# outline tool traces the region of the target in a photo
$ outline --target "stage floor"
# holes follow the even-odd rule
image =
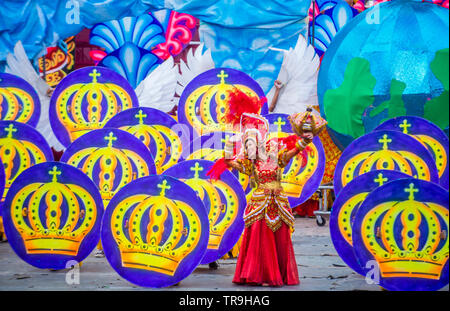
[[[381,291],[380,286],[367,284],[364,277],[357,274],[345,265],[334,249],[329,233],[328,223],[322,227],[317,226],[315,218],[296,218],[293,240],[300,279],[300,286],[287,286],[279,288],[244,286],[239,286],[232,283],[236,263],[236,259],[220,260],[218,270],[209,270],[208,265],[201,265],[188,277],[177,286],[161,289],[173,291],[234,291],[242,290],[257,291],[272,290],[295,291],[350,291],[354,290],[375,291]],[[102,290],[154,290],[136,286],[123,279],[110,267],[105,258],[96,258],[92,253],[84,262],[80,269],[80,284],[70,285],[66,283],[67,270],[59,271],[40,270],[24,262],[18,258],[7,243],[0,243],[0,290]],[[441,290],[449,291],[449,285]]]

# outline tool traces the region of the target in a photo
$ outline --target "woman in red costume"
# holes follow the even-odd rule
[[[228,168],[233,168],[250,177],[252,183],[256,186],[249,201],[244,214],[245,228],[233,282],[239,284],[278,286],[299,284],[298,271],[291,239],[294,223],[294,218],[286,195],[283,190],[281,183],[282,170],[289,163],[292,158],[300,153],[305,158],[304,150],[307,146],[326,124],[321,118],[313,115],[310,110],[290,117],[291,124],[296,134],[283,139],[272,139],[267,142],[268,130],[268,123],[266,119],[254,113],[242,113],[243,107],[254,112],[258,100],[236,93],[230,95],[230,107],[227,121],[236,125],[236,119],[240,120],[240,134],[226,142],[224,159],[218,160],[208,174],[213,178],[218,179],[222,171]]]

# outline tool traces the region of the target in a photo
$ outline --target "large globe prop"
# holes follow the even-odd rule
[[[335,143],[342,149],[355,139],[373,130],[381,123],[390,118],[407,115],[417,116],[427,119],[441,128],[448,134],[449,120],[449,10],[430,3],[413,0],[395,0],[377,5],[357,16],[338,33],[330,45],[322,61],[318,79],[318,94],[321,113],[327,120],[331,135]]]

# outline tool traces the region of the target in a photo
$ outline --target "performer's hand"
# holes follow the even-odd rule
[[[47,88],[46,95],[49,97],[51,97],[54,91],[54,88],[49,88],[48,90]]]
[[[278,90],[279,90],[285,85],[280,81],[278,80],[277,79],[274,83],[275,88]]]
[[[304,133],[304,135],[302,137],[306,143],[309,143],[307,144],[311,143],[314,137],[313,133],[309,132],[308,133]]]

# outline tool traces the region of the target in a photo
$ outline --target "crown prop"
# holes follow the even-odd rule
[[[92,78],[92,83],[85,84],[81,83],[72,85],[61,92],[56,101],[56,110],[58,119],[68,131],[71,141],[73,141],[89,131],[102,128],[111,118],[121,111],[132,108],[133,104],[130,96],[123,88],[115,84],[109,83],[98,83],[97,79],[101,74],[95,69],[89,74]]]
[[[119,129],[124,130],[138,138],[150,149],[152,140],[156,145],[156,153],[154,156],[154,160],[158,174],[160,174],[178,162],[182,152],[182,143],[180,137],[169,128],[162,125],[149,125],[144,123],[143,120],[148,116],[139,109],[139,113],[134,116],[139,120],[139,124],[131,126],[124,126]]]
[[[201,225],[199,217],[191,207],[183,202],[169,199],[165,197],[165,191],[170,188],[166,181],[157,186],[162,189],[159,196],[135,195],[123,200],[114,210],[111,220],[111,230],[119,248],[123,267],[149,270],[173,276],[183,258],[191,252],[198,244],[201,234]],[[164,224],[169,217],[172,221],[172,230],[166,235]],[[147,211],[150,218],[145,230],[141,230],[141,225]],[[128,220],[124,217],[132,210]],[[186,218],[188,223],[184,224]]]
[[[135,179],[149,175],[149,169],[144,159],[135,152],[127,149],[117,148],[113,147],[113,144],[117,139],[111,131],[104,139],[108,142],[108,146],[103,148],[93,147],[87,148],[75,153],[67,161],[67,163],[79,168],[96,183],[100,191],[103,200],[106,205],[116,192],[127,184]],[[121,175],[117,174],[116,167],[121,166]],[[96,174],[98,167],[99,169],[98,174]]]
[[[30,119],[34,111],[35,105],[34,101],[30,94],[23,90],[18,88],[12,87],[0,87],[0,119],[3,120],[17,121],[23,123],[27,123]],[[4,107],[7,110],[3,111]]]
[[[97,216],[97,211],[94,200],[90,193],[78,185],[70,184],[62,184],[57,181],[57,177],[62,173],[55,166],[49,173],[52,177],[51,183],[34,183],[26,186],[18,192],[12,201],[11,208],[11,216],[15,227],[20,233],[24,241],[25,249],[28,254],[56,254],[76,256],[78,252],[81,242],[93,227]],[[46,216],[46,222],[42,224],[40,214],[43,209]],[[67,219],[61,219],[64,208],[67,208]],[[29,200],[28,207],[23,204]]]
[[[389,150],[389,144],[394,141],[385,133],[378,141],[381,146],[381,150],[361,152],[348,160],[344,166],[342,171],[344,172],[341,177],[342,186],[344,186],[353,179],[355,175],[358,176],[373,170],[373,169],[380,170],[385,169],[390,170],[394,170],[397,168],[404,173],[411,176],[413,175],[413,167],[417,174],[417,178],[429,181],[431,173],[427,164],[422,158],[411,152],[405,151]],[[359,168],[358,172],[355,171]]]
[[[7,132],[7,136],[3,138],[0,138],[0,156],[4,165],[5,177],[6,180],[4,198],[8,190],[12,183],[21,172],[33,165],[40,163],[45,162],[46,158],[43,152],[35,145],[32,142],[24,140],[20,140],[13,138],[14,132],[15,134],[18,130],[12,123],[4,130]]]
[[[191,125],[200,133],[204,134],[217,131],[225,131],[226,123],[233,123],[228,118],[233,115],[237,115],[237,123],[242,112],[239,106],[248,112],[259,113],[263,103],[265,102],[265,98],[259,99],[255,91],[244,85],[238,84],[234,85],[226,83],[226,79],[229,75],[223,70],[216,76],[220,82],[215,85],[205,85],[200,87],[188,96],[186,103],[199,103],[196,110],[196,105],[191,104],[187,104],[185,108],[185,114]],[[213,117],[210,107],[214,102],[216,106],[215,112],[217,117]],[[249,103],[254,100],[258,106],[256,108],[252,107],[248,111]],[[239,111],[235,111],[234,107],[237,107]]]
[[[196,163],[195,167],[192,167],[191,170],[196,172],[194,178],[183,181],[197,192],[202,201],[207,195],[210,203],[210,208],[208,216],[210,227],[210,234],[209,238],[208,249],[218,249],[226,231],[234,221],[237,216],[238,200],[237,196],[233,189],[228,185],[220,180],[212,182],[198,178],[198,171],[204,169]],[[225,201],[221,198],[219,190],[224,195]]]
[[[448,226],[449,209],[434,203],[423,203],[414,200],[414,196],[419,190],[414,188],[414,184],[403,190],[409,193],[409,200],[401,202],[387,202],[374,207],[364,218],[361,225],[361,235],[366,248],[372,253],[379,265],[382,276],[386,278],[393,277],[416,277],[436,280],[440,279],[442,270],[449,257]],[[394,224],[399,219],[403,227],[400,242],[394,235]],[[424,245],[420,245],[419,239],[423,233],[428,231]],[[429,230],[422,231],[418,228],[424,221]],[[444,219],[446,228],[442,227],[439,218]],[[377,228],[377,221],[382,216],[381,225]]]

